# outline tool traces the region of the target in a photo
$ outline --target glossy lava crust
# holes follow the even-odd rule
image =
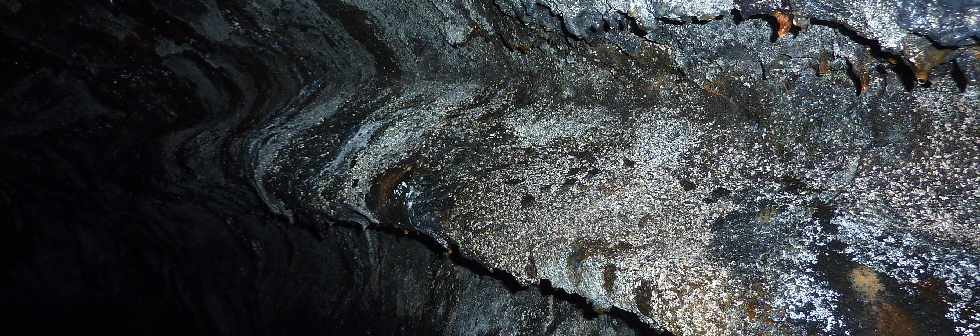
[[[284,1],[101,1],[88,3],[0,0],[0,165],[0,206],[3,216],[0,299],[13,323],[39,331],[86,330],[126,333],[277,334],[553,334],[980,335],[980,124],[978,120],[980,4],[964,0],[626,1],[622,0]]]

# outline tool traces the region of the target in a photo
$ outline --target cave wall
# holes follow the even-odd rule
[[[978,306],[980,223],[978,219],[978,5],[968,1],[504,1],[109,1],[84,3],[0,1],[0,104],[3,108],[0,197],[5,218],[2,303],[19,312],[14,320],[43,329],[102,328],[121,331],[256,334],[295,332],[486,334],[976,334],[980,329]]]

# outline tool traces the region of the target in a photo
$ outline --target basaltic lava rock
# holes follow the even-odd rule
[[[97,1],[88,3],[0,0],[0,163],[0,211],[3,215],[1,299],[12,325],[43,332],[93,330],[111,333],[208,334],[681,335],[980,335],[980,45],[980,3],[968,0],[634,0],[456,0],[450,1],[280,0]]]

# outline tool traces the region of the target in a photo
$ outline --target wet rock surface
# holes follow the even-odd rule
[[[975,335],[980,333],[980,127],[978,103],[980,4],[969,1],[590,1],[197,1],[188,3],[116,1],[73,5],[0,1],[3,124],[0,154],[9,174],[0,178],[0,198],[5,212],[2,301],[21,311],[24,324],[50,319],[104,328],[92,306],[127,317],[120,331],[264,334],[282,331],[393,334],[804,334]]]

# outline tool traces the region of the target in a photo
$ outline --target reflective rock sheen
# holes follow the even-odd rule
[[[133,326],[192,324],[186,329],[202,333],[265,334],[288,330],[388,334],[545,334],[980,335],[980,34],[980,3],[972,0],[645,0],[458,0],[448,1],[300,0],[145,2],[119,0],[60,5],[4,0],[0,2],[2,159],[9,173],[0,179],[0,201],[12,222],[5,229],[3,299],[29,319],[51,313],[49,306],[105,304],[130,313]]]

